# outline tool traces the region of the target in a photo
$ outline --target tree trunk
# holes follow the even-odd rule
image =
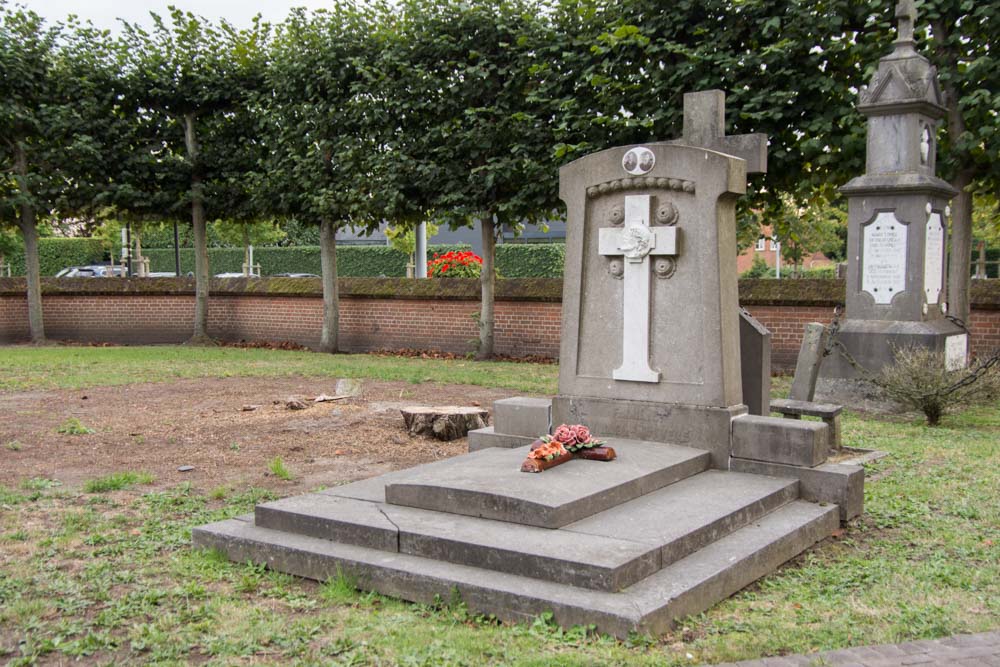
[[[45,343],[45,337],[42,304],[40,267],[38,247],[38,236],[36,212],[32,204],[26,202],[21,204],[19,217],[17,223],[21,231],[24,242],[29,323],[29,331],[32,344],[40,345]],[[27,155],[19,143],[16,147],[16,169],[20,181],[19,185],[24,195],[30,197],[27,187]]]
[[[494,307],[495,285],[495,225],[492,212],[486,212],[481,221],[481,235],[483,246],[483,250],[481,278],[481,306],[479,324],[479,346],[475,357],[481,360],[491,358],[494,353]]]
[[[248,277],[253,275],[253,268],[251,264],[250,252],[249,248],[250,244],[249,228],[248,224],[244,224],[242,230],[242,239],[244,248],[244,276]]]
[[[188,161],[192,166],[191,189],[191,206],[194,243],[196,295],[193,335],[188,344],[209,344],[213,343],[207,332],[210,277],[207,248],[207,232],[204,208],[204,196],[199,164],[199,149],[197,141],[195,124],[196,115],[189,113],[184,116],[185,128],[185,139]]]
[[[948,271],[948,313],[968,323],[970,310],[972,232],[972,194],[968,190],[976,174],[975,168],[970,166],[967,157],[964,164],[959,162],[959,170],[950,184],[960,192],[952,202],[951,243]],[[946,123],[949,136],[956,143],[966,130],[966,124],[959,103],[960,96],[951,77],[941,81],[947,109]],[[957,71],[959,66],[958,57],[947,45],[951,26],[946,25],[943,20],[931,20],[932,27],[939,59],[948,63],[953,70]]]
[[[38,248],[38,233],[34,208],[27,204],[22,204],[20,217],[18,223],[24,240],[27,290],[29,329],[32,344],[43,344],[45,339],[42,304],[40,266]]]
[[[968,188],[972,181],[972,170],[963,170],[950,184],[960,192],[952,202],[951,243],[948,277],[949,281],[948,292],[948,313],[968,323],[970,312],[971,263],[972,245],[972,195]]]
[[[976,273],[976,277],[979,279],[986,279],[988,275],[986,267],[986,241],[980,241],[978,245],[978,257]],[[0,258],[0,263],[2,263],[2,258]]]
[[[321,265],[323,296],[323,320],[321,332],[320,351],[328,353],[336,353],[338,349],[339,311],[339,302],[336,251],[336,227],[330,219],[322,220],[320,227]]]

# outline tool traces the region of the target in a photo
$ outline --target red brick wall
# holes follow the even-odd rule
[[[48,294],[43,299],[46,334],[53,339],[137,344],[178,343],[189,338],[193,324],[193,295],[87,294]],[[380,349],[430,349],[458,353],[469,352],[478,334],[473,314],[479,309],[477,301],[342,297],[341,302],[340,341],[342,350],[359,352]],[[224,340],[291,341],[308,346],[318,345],[322,318],[322,300],[312,297],[219,294],[210,297],[209,334]],[[506,355],[558,357],[562,305],[558,302],[498,301],[496,305],[496,352]],[[834,310],[828,306],[748,306],[748,310],[772,332],[772,362],[775,369],[794,367],[804,326],[810,322],[830,323]],[[0,343],[24,341],[28,338],[26,301],[23,295],[0,294]],[[970,319],[972,353],[981,355],[1000,348],[1000,310],[974,310]]]

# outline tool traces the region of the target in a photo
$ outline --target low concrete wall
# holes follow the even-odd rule
[[[478,310],[479,284],[474,280],[346,279],[341,279],[341,349],[354,352],[408,348],[460,353],[469,352],[478,334],[474,315]],[[52,339],[130,344],[180,343],[189,338],[193,325],[194,288],[191,279],[46,279],[42,288],[46,334]],[[211,335],[228,341],[289,341],[314,348],[319,343],[322,309],[318,279],[215,279],[212,284],[209,318]],[[805,325],[814,321],[830,323],[835,305],[844,301],[844,281],[824,280],[740,281],[740,302],[773,333],[772,363],[775,369],[793,368]],[[499,280],[496,307],[496,351],[502,355],[558,357],[561,314],[561,279]],[[979,355],[1000,348],[1000,280],[976,281],[973,291],[972,352]],[[24,280],[0,278],[0,344],[28,340],[27,311]]]

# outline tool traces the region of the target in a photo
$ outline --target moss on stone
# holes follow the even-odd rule
[[[340,295],[344,297],[382,299],[479,300],[480,295],[479,279],[463,278],[418,280],[402,278],[341,278],[339,282]],[[824,279],[744,279],[739,282],[740,305],[833,306],[845,302],[845,281]],[[118,294],[171,295],[194,294],[195,282],[192,277],[131,279],[109,278],[42,278],[43,295],[85,295]],[[315,298],[323,294],[320,278],[271,278],[214,278],[211,283],[211,295],[240,295],[281,296]],[[562,294],[562,280],[549,278],[526,278],[522,279],[499,279],[496,284],[496,298],[500,301],[529,301],[560,302]],[[982,310],[1000,310],[1000,280],[973,280],[971,296],[973,307]],[[0,278],[0,295],[22,295],[26,292],[25,278]]]
[[[844,303],[846,296],[846,284],[844,280],[830,279],[788,279],[784,280],[764,279],[744,279],[739,281],[739,300],[741,305],[785,305],[808,306],[833,306]]]

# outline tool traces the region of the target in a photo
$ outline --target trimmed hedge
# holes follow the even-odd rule
[[[496,265],[500,275],[505,278],[562,278],[565,260],[565,244],[559,243],[546,243],[544,244],[504,244],[496,246]]]
[[[338,275],[342,277],[405,277],[407,258],[404,254],[388,246],[337,246],[337,263]],[[321,274],[320,248],[316,246],[298,246],[294,247],[254,247],[254,263],[261,265],[261,273],[266,276],[281,273],[308,273]],[[243,248],[208,248],[210,270],[212,274],[241,272],[244,256]],[[152,272],[172,272],[175,267],[174,248],[144,249],[143,254],[150,258],[150,267]],[[180,248],[181,274],[194,271],[194,250],[189,248]],[[468,245],[438,245],[429,247],[429,252],[447,252],[451,250],[468,250]]]
[[[82,266],[102,263],[107,261],[106,251],[101,240],[92,238],[78,238],[44,237],[39,240],[39,252],[40,272],[42,276],[53,276],[64,268],[72,266]],[[26,271],[23,245],[13,252],[7,259],[11,263],[13,275],[24,275]]]
[[[565,253],[565,244],[503,244],[496,247],[497,269],[503,278],[562,278]],[[389,246],[337,246],[338,275],[344,277],[405,277],[407,257]],[[254,262],[261,265],[261,271],[264,276],[280,273],[321,273],[319,246],[298,246],[294,247],[263,247],[254,249]],[[242,272],[243,250],[236,248],[208,248],[209,262],[213,274]],[[155,272],[170,272],[174,270],[174,250],[170,248],[144,249],[144,255],[150,258],[151,270]],[[470,249],[468,245],[441,244],[429,246],[428,256]],[[194,254],[191,248],[181,248],[181,271],[183,275],[194,270]]]

